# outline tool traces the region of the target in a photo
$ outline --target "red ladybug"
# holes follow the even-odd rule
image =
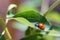
[[[34,26],[36,26],[40,28],[42,30],[46,29],[45,28],[45,27],[43,23],[39,23]]]

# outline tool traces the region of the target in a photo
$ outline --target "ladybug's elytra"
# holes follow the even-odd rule
[[[46,29],[45,28],[45,27],[43,23],[39,23],[34,26],[36,26],[40,28],[42,30]]]

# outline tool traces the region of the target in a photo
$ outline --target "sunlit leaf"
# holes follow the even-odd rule
[[[45,40],[54,40],[53,36],[48,35],[44,35]]]
[[[47,14],[47,19],[51,20],[49,21],[54,21],[55,22],[60,23],[60,14],[57,12],[51,12]],[[52,20],[52,19],[53,19],[54,20]]]
[[[15,19],[15,20],[24,24],[28,26],[29,26],[33,27],[31,23],[29,21],[22,17],[17,17],[19,18],[13,18],[11,19]]]

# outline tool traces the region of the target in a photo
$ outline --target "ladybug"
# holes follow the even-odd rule
[[[42,30],[46,29],[45,28],[44,24],[42,23],[38,23],[34,25],[36,26]]]

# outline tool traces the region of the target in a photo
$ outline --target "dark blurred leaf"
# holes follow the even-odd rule
[[[40,30],[34,29],[30,27],[26,30],[26,33],[24,34],[26,34],[24,38],[20,39],[23,40],[38,40],[42,39],[43,35],[39,33],[42,31]]]
[[[5,40],[5,39],[4,35],[0,35],[0,40]]]
[[[26,33],[26,36],[37,34],[38,34],[42,31],[40,30],[31,28],[30,26],[26,31],[25,35]]]
[[[36,35],[31,35],[23,38],[19,40],[42,40],[42,36],[44,35],[40,34],[34,34]]]
[[[36,30],[30,27],[26,30],[25,35],[27,35],[28,36],[34,34],[35,31]],[[34,31],[34,32],[33,33],[33,31]]]
[[[49,24],[45,17],[41,15],[40,14],[40,13],[34,10],[27,10],[29,11],[19,12],[13,17],[23,17],[30,21],[31,22],[41,22],[45,24]]]

